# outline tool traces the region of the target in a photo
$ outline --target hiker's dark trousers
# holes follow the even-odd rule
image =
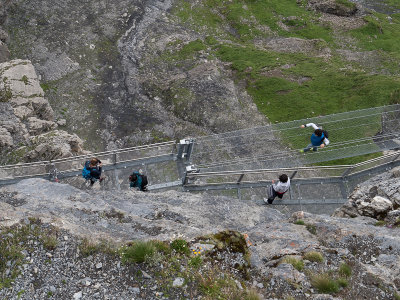
[[[280,193],[276,192],[272,187],[272,194],[268,199],[268,203],[271,204],[272,204],[275,198],[278,197],[279,199],[283,199],[282,198],[285,193]]]

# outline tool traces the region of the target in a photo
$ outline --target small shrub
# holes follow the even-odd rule
[[[50,250],[55,250],[58,244],[57,237],[54,235],[46,235],[42,237],[42,242],[45,249]]]
[[[179,253],[186,254],[187,254],[191,251],[190,250],[188,246],[188,244],[185,240],[181,239],[178,239],[173,241],[170,246],[171,248],[172,249]]]
[[[299,271],[302,271],[304,267],[304,262],[301,260],[297,260],[296,258],[287,256],[282,261],[282,263],[286,263],[290,264],[296,269]]]
[[[189,262],[189,265],[194,267],[195,268],[199,268],[203,262],[203,259],[199,256],[194,256],[196,257],[192,257]]]
[[[342,263],[339,268],[339,273],[341,276],[350,277],[352,272],[351,268],[348,264],[344,263]]]
[[[307,252],[304,256],[304,259],[308,260],[312,262],[319,262],[319,263],[324,261],[322,254],[316,251],[309,251],[311,252]]]
[[[7,102],[11,99],[13,95],[11,89],[8,87],[6,86],[2,89],[0,89],[0,102]]]
[[[339,286],[340,287],[344,288],[348,286],[348,282],[346,278],[339,278],[337,281],[337,282]]]
[[[153,255],[149,256],[145,256],[145,263],[149,265],[151,267],[156,267],[161,265],[166,259],[166,257],[163,253],[159,252],[155,252]]]
[[[352,9],[355,8],[355,3],[351,2],[347,0],[335,0],[336,3]]]
[[[300,219],[300,220],[295,221],[294,224],[299,225],[305,225],[305,222],[304,221]]]
[[[317,232],[316,227],[316,226],[311,224],[307,224],[306,227],[306,228],[311,234],[316,235]]]
[[[256,290],[252,289],[248,290],[247,290],[241,299],[246,300],[259,300],[261,299],[259,295]]]
[[[311,283],[313,287],[317,289],[320,293],[327,293],[329,294],[338,292],[339,288],[338,283],[327,275],[328,274],[318,274],[311,277]]]
[[[154,255],[156,248],[152,242],[146,241],[139,241],[137,242],[136,242],[132,245],[127,247],[123,247],[122,250],[121,256],[123,264],[124,263],[141,263],[145,261],[146,257],[150,257]]]
[[[98,250],[98,249],[97,245],[93,243],[86,238],[84,238],[78,247],[80,251],[83,256],[87,256],[95,254]]]
[[[27,76],[25,75],[23,75],[21,79],[22,83],[23,81],[25,85],[28,85],[29,84],[29,80]]]
[[[387,223],[385,221],[381,220],[379,221],[378,221],[373,225],[376,226],[383,226]]]
[[[155,246],[156,250],[165,254],[169,254],[171,253],[171,249],[168,243],[161,241],[155,240],[153,241],[152,242],[154,246]]]

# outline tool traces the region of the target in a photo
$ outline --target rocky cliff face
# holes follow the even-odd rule
[[[43,96],[43,91],[39,84],[39,81],[33,66],[29,61],[23,60],[15,60],[0,64],[0,143],[1,163],[13,163],[23,161],[27,162],[29,161],[46,160],[75,155],[83,153],[82,147],[84,142],[77,136],[69,134],[65,131],[56,129],[60,125],[65,125],[65,120],[55,120],[54,113],[48,102]]]
[[[188,43],[204,36],[189,30],[169,17],[168,12],[172,5],[171,1],[143,1],[86,2],[69,0],[57,4],[40,1],[19,1],[9,5],[4,26],[12,35],[9,45],[13,57],[30,59],[45,85],[45,93],[56,113],[67,120],[67,129],[85,139],[89,147],[94,150],[161,141],[167,139],[181,138],[187,135],[195,136],[204,133],[217,132],[263,124],[266,119],[258,113],[251,100],[242,87],[234,82],[227,67],[221,62],[208,60],[206,50],[195,60],[190,59],[183,65],[171,64],[156,58],[176,40]]]
[[[348,202],[336,211],[334,215],[341,217],[349,217],[366,216],[374,218],[381,221],[379,225],[396,226],[400,224],[400,168],[395,168],[378,176],[377,176],[357,186],[356,188],[350,196]]]
[[[113,243],[135,240],[161,240],[170,241],[178,238],[187,240],[191,248],[204,247],[201,254],[204,264],[196,273],[209,274],[206,266],[227,270],[243,287],[256,290],[261,299],[292,297],[296,299],[391,299],[400,288],[399,278],[400,274],[399,262],[400,252],[399,228],[375,227],[376,220],[365,216],[347,219],[316,215],[300,212],[288,217],[269,207],[225,197],[216,197],[174,192],[155,194],[127,191],[116,193],[92,190],[90,194],[67,185],[54,183],[39,179],[31,179],[0,189],[0,223],[4,226],[15,224],[24,218],[28,223],[38,217],[45,223],[59,228],[51,234],[58,240],[52,251],[38,245],[23,254],[31,262],[21,267],[23,271],[12,289],[1,289],[0,295],[13,297],[23,288],[26,299],[39,298],[50,290],[54,296],[99,298],[104,297],[139,297],[150,300],[167,291],[172,298],[197,293],[195,298],[201,298],[204,291],[193,289],[193,283],[183,280],[180,284],[172,283],[187,275],[190,265],[184,266],[184,256],[179,259],[177,274],[172,268],[168,276],[162,273],[162,261],[140,264],[130,267],[119,264],[119,258],[99,253],[86,259],[79,254],[77,237],[87,236],[95,242],[105,238]],[[226,232],[216,236],[235,236],[234,231],[240,232],[245,238],[251,267],[243,274],[242,256],[231,242],[226,253],[211,237],[219,232]],[[318,277],[337,287],[326,291],[321,287]],[[114,287],[109,279],[112,275],[116,276]],[[143,271],[138,276],[128,275],[137,272],[137,268]],[[68,277],[68,285],[61,283]],[[332,295],[321,295],[321,291]]]

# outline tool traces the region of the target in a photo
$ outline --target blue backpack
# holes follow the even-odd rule
[[[91,179],[90,170],[90,162],[88,161],[86,161],[84,167],[82,171],[82,177],[87,180]]]

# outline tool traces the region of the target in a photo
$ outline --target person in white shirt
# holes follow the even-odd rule
[[[285,174],[283,174],[279,176],[279,181],[275,183],[274,179],[273,181],[272,179],[272,185],[270,188],[268,195],[268,199],[264,197],[264,202],[267,204],[272,204],[275,198],[277,197],[282,200],[283,195],[289,190],[290,184],[290,178]]]
[[[312,149],[314,150],[312,151],[317,151],[319,147],[323,148],[330,143],[327,137],[327,132],[325,132],[320,128],[313,123],[309,123],[307,124],[299,126],[302,128],[309,127],[313,127],[314,131],[315,130],[310,139],[311,143],[305,148],[299,151],[302,153],[306,152]]]

